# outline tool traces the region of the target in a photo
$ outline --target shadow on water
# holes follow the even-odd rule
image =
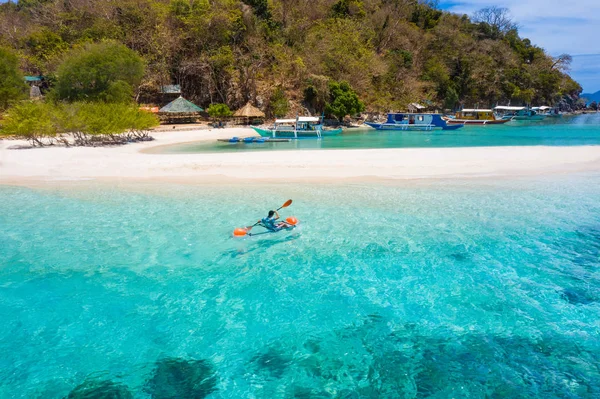
[[[133,399],[133,396],[126,386],[109,380],[87,380],[73,389],[65,399]]]
[[[145,387],[146,392],[150,394],[153,399],[170,399],[179,398],[202,399],[216,391],[217,375],[211,363],[206,360],[199,360],[175,358],[166,358],[161,360],[157,361],[153,376],[148,381]]]
[[[489,398],[600,398],[600,349],[596,340],[580,339],[553,333],[543,333],[528,335],[514,333],[494,334],[452,330],[442,327],[431,329],[417,323],[398,324],[395,319],[382,313],[367,316],[351,325],[308,337],[299,343],[287,343],[283,340],[260,349],[246,360],[246,371],[235,377],[249,381],[251,388],[247,393],[257,397],[321,399],[328,398],[428,398],[432,397]],[[218,375],[210,361],[176,358],[166,358],[156,362],[153,374],[143,389],[154,399],[179,398],[204,399],[217,391]],[[67,398],[84,398],[129,399],[133,396],[125,386],[109,381],[87,381],[73,389]]]
[[[223,252],[217,261],[229,260],[241,256],[257,251],[265,251],[280,244],[294,241],[300,238],[300,234],[297,232],[288,234],[280,238],[273,238],[273,234],[270,234],[239,239],[240,238],[232,238],[235,242],[236,248],[227,250]]]
[[[285,354],[283,350],[269,346],[265,352],[255,355],[250,362],[252,366],[258,374],[265,374],[268,379],[268,377],[281,378],[288,367],[292,362],[292,358]]]
[[[371,315],[361,323],[307,339],[301,348],[290,348],[285,351],[268,349],[252,357],[250,366],[259,380],[256,384],[266,391],[275,390],[283,381],[292,382],[304,396],[295,396],[290,386],[286,397],[326,398],[376,398],[405,397],[418,398],[439,397],[514,398],[555,397],[568,398],[597,397],[600,393],[600,353],[595,342],[584,342],[553,334],[544,334],[540,336],[496,335],[477,333],[459,333],[445,329],[426,331],[415,324],[395,325],[393,321],[379,315]]]
[[[565,300],[571,304],[576,305],[587,305],[596,302],[597,298],[588,290],[575,288],[565,288],[562,292],[562,296]]]

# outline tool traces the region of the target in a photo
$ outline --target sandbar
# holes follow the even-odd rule
[[[125,181],[172,181],[193,183],[242,181],[246,182],[267,181],[275,183],[279,181],[325,182],[351,180],[393,180],[523,176],[600,171],[600,146],[574,146],[564,147],[542,146],[502,147],[425,148],[327,150],[306,150],[181,154],[146,153],[151,147],[236,136],[243,137],[256,135],[253,130],[244,128],[229,128],[176,131],[153,131],[154,141],[107,147],[52,147],[28,149],[8,149],[25,142],[10,140],[0,140],[0,184],[25,184],[37,182],[92,180]]]

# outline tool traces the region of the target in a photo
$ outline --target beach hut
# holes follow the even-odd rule
[[[160,109],[158,113],[161,122],[169,124],[172,123],[194,123],[196,120],[204,110],[196,105],[180,96]]]
[[[421,113],[426,111],[427,109],[427,107],[417,103],[410,103],[408,106],[408,111],[412,113]]]
[[[234,113],[234,117],[241,119],[245,123],[252,123],[256,120],[258,120],[258,123],[262,123],[262,119],[265,118],[265,114],[257,108],[252,105],[249,101],[245,106],[241,108]]]

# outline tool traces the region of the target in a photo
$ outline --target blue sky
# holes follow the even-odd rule
[[[571,76],[583,86],[585,92],[595,92],[600,90],[600,0],[578,0],[566,2],[561,0],[439,0],[439,7],[452,12],[471,15],[474,11],[489,6],[505,7],[509,9],[513,18],[520,26],[519,31],[521,36],[529,38],[533,43],[543,48],[550,54],[555,56],[564,53],[573,55],[573,62],[571,66]]]

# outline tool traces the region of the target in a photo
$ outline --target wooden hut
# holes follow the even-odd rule
[[[170,124],[177,123],[194,123],[204,110],[181,96],[179,97],[163,107],[159,110],[158,115],[162,123]]]
[[[252,105],[249,101],[245,106],[236,111],[233,116],[238,119],[241,123],[248,124],[253,124],[257,123],[258,124],[262,123],[263,119],[265,118],[265,114],[257,108]]]
[[[408,111],[411,113],[421,113],[426,112],[427,108],[427,107],[417,103],[410,103],[408,106]]]

